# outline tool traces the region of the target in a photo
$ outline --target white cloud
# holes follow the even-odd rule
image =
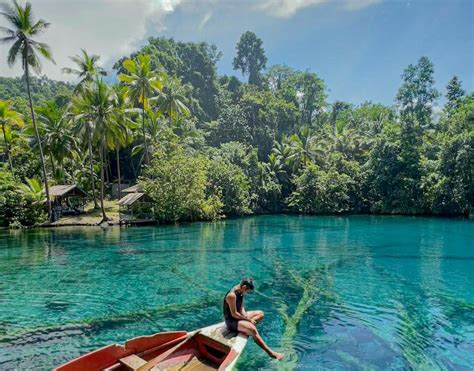
[[[166,17],[179,9],[188,14],[193,14],[195,19],[199,21],[192,25],[187,24],[188,29],[194,27],[196,32],[201,32],[212,18],[219,4],[232,4],[240,7],[245,6],[271,16],[288,18],[306,7],[317,6],[332,1],[347,10],[356,10],[382,0],[260,0],[254,3],[224,0],[29,0],[33,5],[35,19],[42,18],[51,23],[50,29],[37,40],[50,44],[57,66],[44,60],[42,73],[54,79],[71,80],[70,76],[61,73],[61,68],[72,65],[68,57],[79,53],[82,47],[90,53],[101,55],[101,65],[109,68],[115,61],[139,47],[147,36],[163,30]],[[19,64],[10,70],[5,61],[9,45],[0,45],[0,76],[19,76],[22,72]],[[7,26],[4,19],[0,16],[0,26]],[[23,4],[27,0],[18,0]]]
[[[292,16],[302,9],[309,7],[332,3],[342,4],[345,9],[350,10],[357,10],[379,2],[382,0],[308,0],[261,0],[256,6],[256,8],[272,16],[284,18],[288,18]]]
[[[383,0],[347,0],[343,3],[345,3],[345,8],[349,10],[358,10],[372,5],[380,2]]]
[[[80,48],[85,48],[88,52],[101,55],[101,65],[110,65],[116,60],[125,54],[130,53],[146,35],[148,25],[152,24],[156,30],[163,29],[163,20],[166,15],[174,11],[180,4],[182,0],[38,0],[32,1],[35,17],[44,19],[51,23],[50,28],[38,40],[48,43],[51,47],[57,65],[44,61],[42,72],[52,78],[57,79],[69,79],[59,71],[64,67],[71,64],[68,57],[79,53]],[[17,76],[22,73],[19,65],[10,70],[5,62],[8,46],[2,45],[0,49],[0,76]],[[3,19],[0,19],[0,25],[6,25]]]
[[[290,17],[300,10],[307,7],[312,6],[318,5],[324,3],[324,0],[263,0],[255,7],[258,9],[270,15],[278,17]]]
[[[210,10],[204,16],[199,24],[198,29],[201,30],[203,29],[212,17],[213,16],[213,12],[214,11]]]

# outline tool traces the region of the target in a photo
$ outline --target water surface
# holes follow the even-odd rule
[[[239,369],[379,369],[468,370],[474,367],[474,222],[466,220],[399,217],[318,217],[264,216],[209,223],[199,223],[177,226],[129,228],[72,228],[14,232],[0,231],[0,369],[50,368],[90,350],[136,336],[167,330],[199,328],[221,320],[222,295],[242,277],[253,276],[258,290],[246,298],[246,309],[263,309],[267,316],[258,328],[271,346],[288,354],[286,361],[279,364],[269,359],[251,341],[239,363]]]

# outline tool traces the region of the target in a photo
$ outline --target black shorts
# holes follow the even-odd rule
[[[230,332],[238,332],[238,324],[239,320],[235,319],[231,318],[233,319],[226,319],[225,321],[227,328]]]

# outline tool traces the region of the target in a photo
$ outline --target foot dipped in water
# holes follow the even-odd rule
[[[281,360],[284,356],[284,354],[283,353],[279,353],[274,351],[270,354],[270,358],[271,357],[277,360]]]

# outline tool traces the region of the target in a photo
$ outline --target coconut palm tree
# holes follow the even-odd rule
[[[80,79],[76,86],[76,90],[80,88],[84,82],[92,81],[98,76],[103,76],[107,75],[106,71],[98,65],[99,59],[100,61],[100,56],[96,55],[89,55],[83,48],[81,51],[82,55],[78,55],[69,57],[71,61],[77,65],[77,68],[63,68],[62,71],[63,73],[75,75]]]
[[[180,80],[176,77],[168,78],[170,77],[166,76],[165,77],[163,85],[162,94],[156,97],[158,104],[158,110],[168,116],[171,120],[175,121],[180,116],[188,116],[190,113],[190,111],[184,102],[186,101],[185,94],[185,87],[181,84]]]
[[[337,151],[343,154],[349,158],[353,158],[357,157],[360,153],[362,149],[361,141],[362,142],[361,136],[351,127],[349,121],[337,120],[332,130],[328,131],[327,135],[324,141],[324,145],[327,151]]]
[[[159,111],[147,110],[147,116],[148,120],[146,120],[145,125],[145,135],[147,140],[147,144],[146,149],[143,141],[135,145],[132,149],[132,156],[137,156],[135,155],[141,154],[139,161],[139,165],[143,162],[146,157],[146,152],[148,152],[148,156],[151,156],[156,150],[160,139],[164,138],[167,133],[169,128],[168,122],[166,117]],[[140,118],[142,115],[140,112]]]
[[[124,86],[116,86],[114,89],[113,101],[114,110],[114,114],[106,128],[106,141],[107,149],[116,151],[116,161],[118,180],[118,192],[119,200],[121,197],[121,178],[120,155],[120,149],[131,144],[133,140],[132,130],[136,128],[135,123],[131,120],[130,115],[131,110],[128,95],[128,88]]]
[[[65,158],[70,157],[76,153],[78,149],[77,140],[73,133],[71,122],[65,118],[62,110],[53,102],[49,102],[46,104],[37,108],[40,124],[40,130],[43,140],[44,151],[49,154],[53,173],[57,179],[64,179],[64,162]],[[60,168],[56,169],[54,161]]]
[[[79,90],[78,94],[73,96],[68,111],[67,115],[71,120],[73,128],[73,132],[77,135],[81,136],[83,140],[83,144],[87,147],[89,167],[89,175],[94,205],[94,210],[99,208],[97,201],[95,182],[96,175],[94,169],[94,159],[92,146],[93,134],[95,131],[95,124],[92,117],[86,112],[84,112],[84,92]]]
[[[41,182],[34,178],[31,179],[27,178],[24,183],[19,184],[19,190],[26,196],[28,200],[34,204],[40,204],[44,203],[44,192],[41,186]]]
[[[288,178],[288,175],[285,170],[285,165],[281,162],[281,158],[274,152],[269,154],[268,161],[264,163],[264,167],[270,177],[273,181],[278,182],[282,179],[287,182]]]
[[[21,59],[22,67],[24,71],[31,115],[38,143],[42,168],[48,211],[48,217],[51,218],[52,214],[47,175],[44,157],[39,134],[37,126],[35,113],[32,100],[30,86],[30,66],[34,72],[40,73],[41,69],[41,63],[38,54],[50,61],[54,62],[49,46],[47,44],[36,41],[33,38],[45,31],[51,25],[42,19],[35,22],[33,17],[31,4],[27,2],[24,7],[18,4],[17,0],[13,0],[11,5],[5,4],[0,4],[0,14],[5,18],[12,28],[4,27],[0,27],[0,31],[7,36],[0,38],[1,43],[13,43],[8,52],[7,63],[11,67],[16,63],[18,59]]]
[[[12,175],[14,176],[14,170],[10,152],[10,146],[8,138],[10,131],[12,127],[17,127],[19,128],[23,126],[23,120],[21,114],[17,112],[10,109],[10,105],[8,101],[0,101],[0,123],[4,139],[5,149],[5,153],[7,160],[8,160]]]
[[[152,71],[150,56],[139,54],[136,59],[126,59],[123,63],[123,68],[129,73],[127,74],[122,73],[118,76],[119,80],[123,82],[128,88],[128,94],[133,101],[139,104],[142,111],[142,132],[145,150],[145,155],[146,163],[149,163],[149,154],[146,135],[145,122],[145,116],[146,112],[149,108],[149,98],[157,95],[161,93],[163,86],[164,72]]]
[[[100,205],[102,213],[102,222],[109,220],[105,212],[104,201],[105,192],[104,187],[105,182],[104,171],[104,164],[106,143],[105,136],[107,127],[114,117],[113,92],[103,81],[97,80],[94,82],[88,82],[84,84],[81,90],[81,94],[73,98],[73,103],[75,115],[75,120],[79,120],[92,121],[94,130],[92,134],[92,139],[99,143],[100,171],[101,184],[100,199]]]
[[[291,151],[290,159],[294,161],[297,168],[303,167],[316,160],[322,154],[320,148],[316,144],[316,136],[314,135],[309,127],[305,125],[300,128],[300,133],[291,135],[289,140]]]
[[[280,142],[275,141],[271,152],[275,154],[275,160],[278,160],[278,163],[284,167],[289,177],[293,171],[294,165],[292,159],[292,149],[287,135],[283,135]]]

